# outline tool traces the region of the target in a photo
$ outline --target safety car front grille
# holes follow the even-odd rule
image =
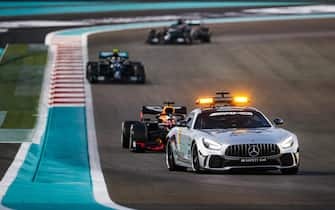
[[[275,144],[241,144],[237,145],[230,145],[226,150],[225,154],[226,156],[239,157],[256,157],[269,156],[276,155],[280,153],[279,147]]]

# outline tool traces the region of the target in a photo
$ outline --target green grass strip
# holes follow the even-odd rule
[[[7,113],[0,129],[30,129],[34,128],[36,121],[40,94],[44,71],[47,60],[47,48],[42,45],[12,44],[14,45],[9,45],[0,64],[0,111]]]

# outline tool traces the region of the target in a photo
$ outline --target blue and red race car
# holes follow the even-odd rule
[[[165,151],[166,139],[167,134],[180,120],[184,120],[187,112],[186,106],[173,106],[174,102],[165,102],[163,105],[143,106],[140,115],[140,121],[124,121],[122,124],[122,129],[121,140],[123,148],[127,148],[134,152],[153,151]]]

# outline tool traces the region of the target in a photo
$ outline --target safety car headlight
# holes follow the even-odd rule
[[[286,149],[292,147],[294,143],[293,136],[291,136],[283,140],[280,144],[280,146],[284,149]]]
[[[202,142],[204,146],[208,149],[216,150],[220,150],[221,148],[221,144],[218,143],[212,140],[204,138],[202,138]]]

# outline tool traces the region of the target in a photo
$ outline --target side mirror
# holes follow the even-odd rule
[[[187,122],[183,120],[179,121],[175,124],[179,127],[187,127]]]
[[[272,121],[277,125],[280,125],[284,124],[284,120],[280,118],[277,118]]]

